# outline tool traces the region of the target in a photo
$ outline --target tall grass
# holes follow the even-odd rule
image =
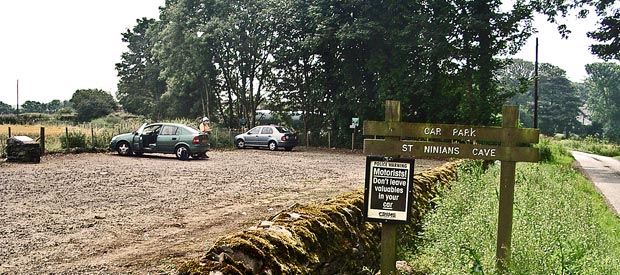
[[[561,145],[570,149],[575,150],[586,152],[594,154],[612,157],[620,156],[620,146],[603,139],[599,139],[589,136],[583,139],[570,139],[558,141]]]
[[[517,164],[512,240],[512,262],[508,274],[619,274],[620,266],[620,221],[607,207],[604,201],[587,180],[567,165],[550,162],[537,163],[521,163]],[[499,188],[499,164],[484,172],[480,169],[468,169],[459,173],[459,179],[439,202],[435,211],[426,217],[419,250],[415,251],[400,251],[420,274],[497,274],[495,259]]]

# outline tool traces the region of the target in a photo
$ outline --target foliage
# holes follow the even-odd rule
[[[61,147],[64,149],[81,148],[85,148],[86,146],[86,135],[80,132],[74,131],[70,132],[68,132],[68,135],[63,135],[61,138]]]
[[[99,89],[89,89],[85,90],[77,90],[73,95],[70,101],[77,114],[76,119],[81,122],[85,121],[89,121],[95,118],[101,117],[109,114],[116,110],[116,102],[111,94]]]
[[[616,142],[620,142],[620,65],[613,63],[595,63],[586,65],[586,72],[589,74],[585,84],[589,87],[589,92],[587,102],[588,109],[591,113],[592,120],[600,123],[603,127],[603,133],[604,137]]]
[[[607,156],[611,157],[620,156],[620,147],[616,144],[611,143],[607,140],[596,138],[592,136],[587,136],[585,139],[573,138],[559,141],[559,144],[564,147],[569,149],[600,155]]]
[[[589,37],[601,43],[592,44],[590,48],[592,53],[605,60],[615,59],[620,61],[620,10],[614,1],[604,0],[581,0],[575,2],[580,2],[589,4],[595,7],[596,14],[602,17],[602,19],[598,21],[597,29],[588,33],[588,37]]]
[[[47,111],[47,109],[46,105],[36,101],[27,100],[21,104],[21,112],[32,113],[43,113]]]
[[[128,43],[129,52],[124,52],[121,57],[121,62],[115,65],[117,71],[120,78],[116,95],[119,102],[126,111],[139,115],[151,117],[156,119],[163,116],[163,111],[160,100],[165,90],[165,83],[159,79],[160,70],[159,61],[155,59],[151,51],[153,47],[153,42],[147,35],[148,28],[155,25],[155,20],[143,18],[137,20],[137,25],[131,30],[127,30],[122,35],[122,41]]]
[[[548,135],[552,135],[556,133],[562,133],[581,132],[580,122],[576,119],[581,113],[580,107],[584,104],[583,103],[576,85],[569,81],[564,70],[547,63],[541,63],[539,71],[539,92],[538,113],[539,127],[542,133]],[[534,101],[534,90],[532,84],[534,76],[534,63],[527,61],[517,59],[515,60],[506,60],[510,64],[505,68],[498,72],[501,87],[509,90],[516,91],[515,95],[507,102],[518,105],[525,107],[520,109],[522,120],[528,127],[533,127]]]
[[[620,251],[620,229],[614,216],[591,184],[567,165],[542,163],[538,164],[519,164],[517,168],[512,238],[512,264],[507,273],[514,274],[613,274],[620,269],[620,261],[616,256]],[[414,268],[425,274],[495,274],[496,225],[498,201],[499,166],[493,166],[488,172],[460,173],[458,181],[439,203],[436,210],[425,222],[425,230],[421,237],[424,241],[419,253],[410,255],[409,260]]]
[[[1,101],[0,102],[0,115],[11,114],[15,113],[15,109],[12,106]]]
[[[515,2],[510,9],[500,8],[501,1],[449,1],[435,0],[423,3],[395,1],[338,1],[334,0],[292,1],[273,0],[257,1],[191,0],[170,0],[160,11],[160,20],[140,19],[134,29],[125,33],[123,39],[130,48],[117,68],[121,81],[117,96],[126,110],[157,119],[163,118],[209,116],[211,120],[227,127],[237,128],[242,118],[254,126],[257,108],[268,108],[276,114],[300,113],[304,130],[332,128],[336,147],[346,145],[351,132],[349,128],[351,118],[382,120],[384,113],[382,104],[387,99],[402,101],[404,121],[490,125],[498,123],[497,117],[505,100],[518,91],[499,87],[494,73],[506,63],[493,57],[516,52],[533,32],[531,23],[534,11],[548,14],[550,20],[565,13],[570,6],[562,1],[544,2],[537,1]]]
[[[140,124],[146,120],[142,117],[130,113],[122,112],[115,112],[107,115],[108,116],[98,118],[91,121],[91,124],[97,125],[98,127],[113,128],[118,125],[123,124]]]
[[[18,122],[18,117],[15,115],[0,115],[0,124],[17,124]]]
[[[539,142],[536,146],[540,152],[540,161],[542,162],[562,164],[566,165],[570,165],[574,160],[572,156],[564,146],[550,138],[542,137]]]

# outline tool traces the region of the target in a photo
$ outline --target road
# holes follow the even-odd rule
[[[620,215],[620,161],[613,158],[590,154],[577,151],[572,151],[572,153],[586,177],[591,180],[602,194],[612,210],[618,215]]]

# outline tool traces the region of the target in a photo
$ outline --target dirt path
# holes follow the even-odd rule
[[[360,154],[335,153],[328,151],[307,151],[302,149],[291,152],[272,152],[264,150],[211,151],[209,160],[178,161],[170,155],[162,155],[139,157],[121,157],[114,154],[46,155],[40,164],[20,164],[0,162],[0,274],[173,274],[174,265],[198,256],[218,238],[228,233],[240,230],[270,216],[295,203],[308,204],[322,201],[344,192],[363,188],[365,157]],[[438,161],[416,160],[416,169],[421,170],[438,165]]]

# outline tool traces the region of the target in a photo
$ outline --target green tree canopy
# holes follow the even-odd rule
[[[603,130],[604,136],[616,142],[620,141],[620,65],[613,63],[594,63],[586,65],[586,69],[588,76],[586,81],[589,91],[587,102],[587,106],[593,120],[603,125]]]
[[[21,105],[21,111],[25,113],[45,113],[47,112],[47,108],[46,104],[40,102],[28,100]]]
[[[165,91],[165,83],[159,79],[160,73],[160,69],[158,61],[153,56],[151,52],[154,44],[147,34],[148,29],[155,24],[155,20],[143,18],[137,20],[137,25],[131,30],[127,30],[123,35],[122,41],[128,43],[129,52],[122,53],[121,62],[116,64],[116,69],[120,78],[118,85],[117,98],[125,110],[135,114],[158,118],[163,116],[163,111],[160,102],[161,97]]]
[[[70,101],[73,105],[73,107],[77,113],[76,118],[79,121],[89,121],[93,119],[105,116],[115,111],[117,107],[117,104],[111,94],[99,89],[80,89],[74,93]]]
[[[517,52],[533,33],[532,20],[535,13],[547,14],[550,21],[567,14],[568,10],[588,4],[574,1],[515,1],[509,9],[499,1],[491,0],[469,1],[461,0],[397,1],[283,0],[239,1],[217,0],[168,0],[160,12],[159,20],[140,20],[135,28],[123,35],[130,48],[117,68],[121,79],[117,96],[125,110],[146,114],[145,109],[157,108],[163,117],[195,117],[206,115],[231,127],[237,126],[240,119],[255,121],[257,109],[267,107],[282,117],[289,117],[293,112],[300,113],[305,129],[330,127],[336,131],[336,140],[350,136],[349,124],[352,117],[363,119],[383,119],[383,103],[388,99],[401,101],[404,118],[409,121],[490,125],[496,123],[503,102],[522,90],[527,81],[518,82],[510,89],[499,85],[496,73],[508,64],[495,57]],[[558,25],[560,32],[567,35],[566,26]],[[155,85],[155,79],[167,85]],[[148,67],[149,61],[159,66]]]
[[[5,103],[1,101],[0,102],[0,114],[11,114],[15,113],[15,109],[11,106],[10,105]]]

